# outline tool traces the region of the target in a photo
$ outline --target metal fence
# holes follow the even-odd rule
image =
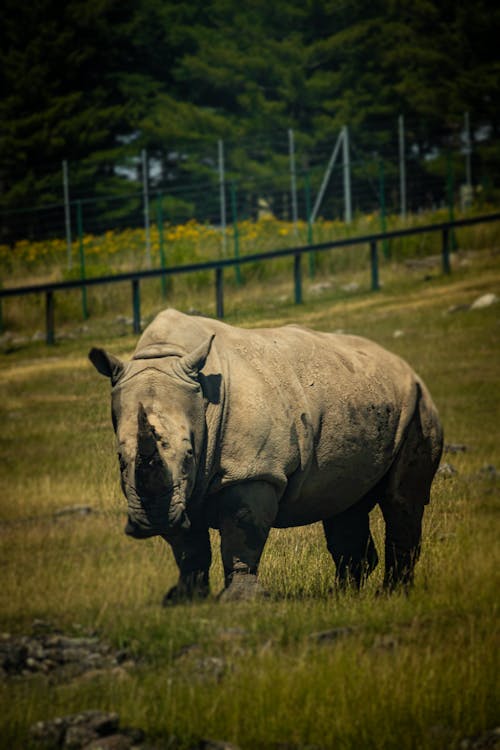
[[[376,211],[380,217],[380,230],[385,232],[388,214],[405,214],[446,206],[452,221],[455,208],[488,202],[498,188],[495,159],[491,156],[492,136],[485,128],[472,128],[466,115],[444,147],[432,147],[433,138],[421,141],[416,123],[406,123],[402,117],[393,120],[384,143],[373,133],[373,149],[366,134],[362,143],[347,126],[333,136],[331,142],[312,143],[311,138],[294,131],[243,138],[236,141],[207,140],[202,143],[178,143],[168,149],[130,153],[118,163],[89,160],[51,165],[47,176],[38,176],[38,183],[44,187],[43,202],[32,207],[20,206],[8,210],[0,199],[0,243],[12,243],[23,238],[34,240],[66,236],[68,249],[68,266],[72,264],[72,240],[78,232],[97,235],[106,231],[143,226],[145,230],[145,254],[148,258],[149,229],[152,223],[181,223],[193,218],[217,227],[221,233],[221,256],[225,254],[226,243],[225,228],[247,218],[255,219],[266,214],[295,223],[300,219],[312,227],[319,217],[340,219],[348,224],[356,214]]]
[[[285,248],[260,254],[247,255],[240,258],[227,258],[209,262],[125,273],[108,276],[5,289],[0,289],[0,303],[4,298],[45,293],[46,344],[51,345],[55,344],[55,292],[81,288],[84,292],[90,286],[120,283],[127,281],[131,282],[132,297],[133,327],[134,333],[140,333],[141,328],[140,297],[140,282],[145,279],[213,270],[215,277],[215,297],[217,318],[224,318],[224,269],[256,261],[263,262],[280,257],[293,257],[294,300],[296,304],[302,304],[302,259],[304,255],[338,248],[369,244],[370,248],[371,286],[373,291],[379,290],[378,250],[379,244],[389,240],[419,234],[438,232],[442,233],[442,269],[445,274],[450,274],[450,234],[456,228],[485,223],[500,221],[500,213],[490,214],[429,225],[348,238],[317,244]]]

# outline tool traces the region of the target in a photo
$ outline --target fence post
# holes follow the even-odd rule
[[[386,232],[386,216],[385,193],[385,178],[384,163],[381,158],[379,161],[379,199],[380,221],[380,225],[382,233]],[[383,239],[383,247],[384,255],[387,259],[389,256],[389,248],[387,239]]]
[[[295,156],[294,133],[292,128],[288,129],[289,149],[290,168],[291,188],[292,216],[293,227],[295,237],[298,233],[297,224],[298,219],[297,196],[296,173]]]
[[[352,220],[351,193],[351,173],[350,160],[349,137],[348,126],[343,126],[343,171],[344,193],[344,219],[346,224],[350,224]]]
[[[294,298],[295,304],[302,304],[302,284],[301,265],[302,253],[299,252],[294,254]]]
[[[157,220],[159,240],[159,251],[161,268],[165,269],[166,265],[165,260],[164,239],[163,226],[162,203],[162,194],[159,192],[157,202]],[[167,296],[166,276],[163,274],[161,277],[162,298],[165,300]]]
[[[139,278],[132,279],[132,295],[133,317],[133,332],[138,335],[141,331],[140,299],[140,293]]]
[[[233,224],[234,244],[234,256],[237,260],[239,257],[239,235],[238,226],[237,203],[236,187],[234,181],[231,184],[231,200]],[[235,271],[236,281],[238,285],[241,285],[241,271],[238,263],[235,267]]]
[[[149,186],[148,163],[146,150],[144,148],[141,153],[142,166],[143,188],[144,223],[145,231],[145,235],[146,255],[148,267],[151,268],[151,254],[150,231],[149,202]]]
[[[313,233],[311,217],[311,199],[310,176],[309,171],[305,171],[305,202],[307,226],[307,244],[311,245],[313,241]],[[313,278],[315,274],[315,253],[313,251],[308,253],[309,273],[310,278]]]
[[[70,205],[69,196],[69,189],[68,166],[67,160],[63,160],[62,165],[63,179],[64,206],[66,235],[67,245],[67,265],[68,269],[72,269],[72,248],[71,225]]]
[[[371,285],[372,291],[376,291],[380,289],[378,269],[378,253],[377,244],[376,240],[372,240],[370,243],[371,269]]]
[[[222,139],[218,139],[218,159],[219,181],[220,220],[221,226],[222,252],[222,256],[225,257],[227,250],[227,242],[226,227],[227,223],[226,208],[225,176],[224,151],[224,144]]]
[[[337,157],[339,151],[342,144],[345,140],[344,129],[342,129],[339,134],[326,169],[321,186],[311,213],[311,221],[313,224],[316,219],[320,207]]]
[[[450,274],[451,270],[450,264],[449,251],[450,250],[449,231],[448,227],[444,227],[442,234],[442,265],[444,274]]]
[[[86,279],[85,256],[83,238],[82,204],[80,200],[77,203],[77,227],[79,242],[80,276],[82,281]],[[88,319],[87,292],[85,284],[82,288],[82,314],[84,320]]]
[[[453,160],[451,151],[448,151],[447,156],[447,195],[448,201],[449,221],[454,222],[454,203],[455,181],[455,174]],[[453,228],[450,228],[448,239],[450,247],[448,248],[452,251],[456,250],[458,246]]]
[[[54,345],[55,343],[54,321],[55,317],[54,312],[55,305],[54,304],[54,294],[52,290],[46,291],[46,341],[47,345]]]
[[[218,319],[223,319],[224,315],[224,299],[223,276],[223,268],[218,266],[215,270],[215,280],[216,302],[216,315]]]
[[[472,182],[471,161],[472,151],[472,147],[470,127],[470,121],[469,112],[467,111],[464,116],[465,145],[465,156],[466,178],[466,184],[468,188],[471,188]]]
[[[406,185],[406,165],[405,142],[404,118],[401,114],[398,119],[398,132],[399,154],[399,166],[400,188],[400,210],[401,218],[404,222],[406,218],[407,208]]]

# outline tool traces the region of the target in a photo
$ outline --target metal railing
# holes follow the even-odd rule
[[[140,280],[211,270],[215,272],[215,300],[217,317],[222,319],[224,315],[224,269],[258,261],[263,262],[273,259],[293,256],[294,299],[296,304],[302,303],[302,256],[306,253],[313,253],[344,247],[366,244],[370,245],[371,289],[376,292],[379,288],[378,247],[379,243],[398,238],[433,232],[442,232],[441,256],[443,273],[447,274],[451,273],[450,258],[450,242],[451,232],[456,228],[491,222],[500,221],[500,212],[497,213],[416,227],[353,237],[320,243],[281,249],[237,257],[171,267],[123,273],[112,275],[36,285],[0,289],[0,300],[10,297],[44,293],[45,297],[46,344],[51,345],[55,343],[55,293],[61,291],[115,283],[130,281],[132,289],[133,332],[137,334],[141,332],[140,297]]]

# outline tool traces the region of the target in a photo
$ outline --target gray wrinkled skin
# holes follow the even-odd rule
[[[379,502],[386,524],[385,557],[385,587],[410,584],[420,547],[422,517],[442,451],[443,434],[436,409],[423,382],[402,359],[361,337],[321,333],[295,326],[272,329],[241,330],[213,319],[186,315],[170,309],[160,313],[141,336],[131,361],[124,363],[103,350],[94,348],[89,355],[96,369],[111,380],[113,423],[116,435],[123,491],[129,504],[126,533],[138,539],[160,534],[172,547],[180,573],[178,584],[166,594],[164,604],[209,594],[208,572],[211,560],[209,526],[220,531],[226,587],[222,598],[240,598],[260,593],[257,575],[260,558],[271,527],[291,527],[322,521],[328,548],[335,562],[338,584],[359,586],[379,561],[369,527],[369,511]]]

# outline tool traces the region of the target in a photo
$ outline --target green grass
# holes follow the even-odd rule
[[[125,724],[139,726],[160,743],[175,734],[184,748],[201,737],[215,737],[238,743],[244,750],[306,747],[385,750],[459,748],[461,739],[498,725],[498,538],[499,480],[485,465],[500,467],[498,440],[499,402],[500,304],[481,310],[446,312],[454,305],[468,304],[488,290],[500,294],[500,256],[488,251],[455,254],[452,275],[444,278],[438,269],[411,271],[395,262],[385,264],[382,291],[370,294],[366,269],[328,276],[332,285],[316,297],[311,288],[318,278],[306,284],[304,306],[291,305],[291,278],[283,277],[231,289],[227,299],[228,321],[243,325],[275,325],[293,320],[323,330],[342,330],[368,336],[405,357],[425,379],[441,412],[447,443],[465,443],[468,451],[444,456],[458,471],[451,477],[437,476],[424,523],[424,546],[411,596],[377,597],[382,571],[378,568],[360,595],[332,596],[333,568],[318,524],[303,529],[273,530],[262,560],[261,579],[272,595],[271,601],[221,605],[214,599],[163,611],[158,603],[177,575],[170,549],[159,539],[137,542],[124,537],[125,503],[121,496],[109,412],[108,384],[87,364],[86,351],[95,343],[127,357],[136,342],[129,334],[119,337],[107,318],[90,318],[88,332],[50,348],[30,342],[0,356],[1,418],[0,533],[0,630],[21,634],[29,631],[34,618],[45,619],[70,632],[79,623],[118,647],[125,644],[141,660],[127,675],[104,675],[48,686],[44,677],[4,682],[0,687],[0,746],[28,748],[27,729],[35,721],[94,707],[117,711]],[[74,504],[89,504],[96,512],[84,517],[52,515],[59,508]],[[350,629],[336,640],[320,642],[310,634],[346,625]],[[216,551],[211,579],[214,595],[223,586],[220,556]],[[195,302],[201,311],[212,311],[211,291],[198,290]],[[384,534],[379,511],[373,511],[372,523],[379,552]],[[204,658],[221,659],[222,673],[203,668]],[[342,286],[354,279],[361,284],[355,293],[343,291]],[[150,299],[148,315],[161,303]]]

